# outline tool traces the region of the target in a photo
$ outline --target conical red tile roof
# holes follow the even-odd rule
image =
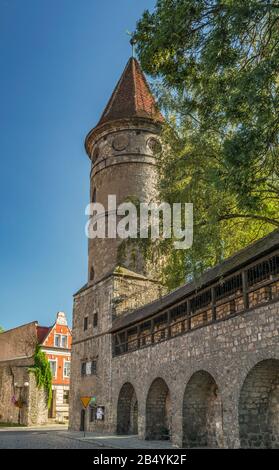
[[[124,118],[141,117],[149,118],[161,122],[164,120],[157,106],[148,84],[137,60],[132,57],[129,60],[119,81],[116,86],[110,99],[101,117],[97,127],[108,122]]]

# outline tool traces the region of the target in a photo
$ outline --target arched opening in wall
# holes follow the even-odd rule
[[[246,377],[240,393],[239,404],[239,423],[240,445],[244,448],[279,448],[279,360],[269,359],[260,362],[252,368]]]
[[[136,394],[133,385],[127,381],[122,387],[119,394],[117,408],[117,434],[138,434],[138,404]]]
[[[165,381],[161,378],[156,378],[153,382],[150,387],[147,398],[146,407],[146,439],[149,440],[155,439],[164,440],[170,439],[171,435],[171,405],[169,389]]]
[[[194,373],[186,386],[183,401],[183,446],[188,448],[197,447],[205,447],[214,448],[223,446],[222,402],[218,387],[213,377],[206,371],[201,370]]]

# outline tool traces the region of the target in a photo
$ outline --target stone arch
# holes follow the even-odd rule
[[[238,411],[240,444],[242,448],[279,448],[279,359],[267,359],[259,362],[248,372],[241,389],[239,399],[239,407]]]
[[[119,393],[118,401],[117,406],[117,434],[138,434],[138,403],[137,398],[134,387],[130,382],[126,382],[122,387]]]
[[[146,402],[146,440],[153,439],[166,440],[170,439],[171,433],[171,424],[170,420],[171,412],[171,402],[169,388],[165,381],[161,378],[156,378],[152,383],[149,389]]]
[[[219,389],[213,376],[205,370],[199,370],[192,375],[186,386],[183,399],[183,407],[182,411],[183,423],[183,447],[207,447],[214,448],[223,446],[223,418],[222,401]]]

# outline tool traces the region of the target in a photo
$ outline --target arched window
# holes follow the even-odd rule
[[[94,269],[93,265],[90,270],[90,280],[93,280],[95,275]]]

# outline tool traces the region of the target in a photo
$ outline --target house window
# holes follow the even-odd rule
[[[56,360],[49,360],[50,367],[51,371],[53,377],[56,377]]]
[[[70,376],[70,363],[71,365],[70,361],[64,361],[64,369],[63,373],[65,378],[69,378]]]
[[[61,338],[61,347],[63,348],[67,348],[67,337],[66,335],[62,335]]]
[[[63,393],[63,404],[69,404],[69,390],[64,390]]]
[[[54,343],[55,347],[60,347],[60,335],[56,334],[54,336]]]
[[[81,375],[83,375],[83,377],[86,373],[86,362],[82,362],[84,363],[81,363]]]
[[[84,320],[84,330],[85,332],[88,328],[88,317],[85,317]]]
[[[93,327],[97,327],[98,323],[98,313],[94,313],[93,318]]]

